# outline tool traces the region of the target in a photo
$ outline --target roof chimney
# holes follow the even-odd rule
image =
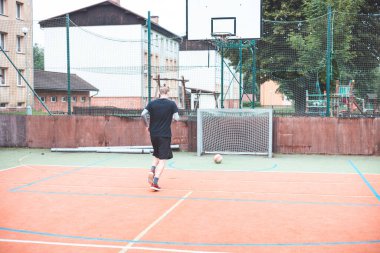
[[[109,0],[109,1],[114,3],[118,5],[120,5],[120,0]]]
[[[159,24],[159,16],[151,16],[151,22],[154,22],[155,24]]]

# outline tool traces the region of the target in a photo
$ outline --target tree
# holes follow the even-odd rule
[[[364,79],[369,83],[375,83],[379,62],[379,43],[378,34],[380,22],[378,16],[371,18],[365,17],[361,19],[358,13],[378,13],[380,4],[375,0],[310,0],[306,1],[300,0],[283,1],[277,0],[263,0],[263,21],[262,38],[257,41],[256,48],[257,83],[261,83],[269,79],[279,82],[280,86],[279,90],[294,101],[296,111],[304,113],[305,103],[305,90],[314,84],[320,83],[320,86],[314,85],[314,89],[323,92],[326,88],[326,57],[327,35],[327,10],[330,5],[333,11],[332,24],[332,45],[331,60],[332,70],[330,83],[333,91],[335,81],[341,78]],[[238,64],[238,54],[235,52],[230,54],[226,54],[233,64]],[[245,79],[252,79],[250,69],[243,67]]]
[[[285,20],[296,20],[303,19],[303,13],[299,11],[299,6],[301,6],[303,1],[299,0],[279,1],[281,0],[265,0],[263,3],[263,12],[262,35],[261,39],[256,41],[255,53],[257,73],[256,80],[256,85],[272,78],[268,70],[276,70],[275,75],[280,78],[284,77],[293,79],[296,74],[288,72],[283,70],[283,66],[287,66],[292,58],[287,56],[295,53],[294,51],[286,41],[286,36],[289,32],[290,27],[275,24]],[[249,94],[253,88],[258,89],[252,86],[252,67],[253,47],[243,47],[243,59],[242,66],[244,81],[244,91]],[[235,69],[238,69],[239,59],[239,49],[235,47],[236,48],[227,48],[224,56],[230,60]],[[279,45],[281,45],[281,49],[279,50]]]
[[[44,70],[44,49],[38,46],[40,45],[36,44],[33,47],[33,53],[34,65],[34,69],[40,70]]]
[[[302,10],[303,0],[280,1],[276,0],[263,0],[264,17],[263,24],[262,38],[257,42],[257,70],[258,68],[257,82],[262,83],[269,79],[277,81],[280,85],[279,91],[283,93],[289,98],[294,100],[296,111],[304,107],[304,100],[300,98],[304,96],[305,90],[303,84],[304,82],[302,72],[297,64],[297,49],[292,47],[288,37],[290,33],[301,33],[304,29],[304,23],[296,22],[299,20],[304,20],[305,16]]]

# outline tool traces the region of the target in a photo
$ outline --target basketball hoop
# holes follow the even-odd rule
[[[229,38],[233,35],[229,32],[216,32],[211,35],[215,38],[215,40],[216,44],[219,45],[227,45],[228,43]]]
[[[234,34],[232,34],[229,32],[216,32],[211,35],[215,38],[215,39],[223,42],[227,42],[227,40]]]

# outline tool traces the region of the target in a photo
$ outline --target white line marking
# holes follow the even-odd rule
[[[293,170],[285,171],[279,171],[279,169],[274,169],[270,171],[266,171],[260,170],[255,171],[255,169],[247,170],[238,170],[230,169],[226,170],[220,169],[216,170],[214,169],[181,169],[167,168],[168,171],[172,171],[177,170],[177,171],[181,171],[208,172],[239,172],[262,173],[266,173],[289,174],[294,174],[292,173],[301,174],[318,174],[341,175],[357,175],[357,173],[353,172],[329,172],[297,171],[291,171]],[[142,168],[141,166],[128,167],[122,166],[114,166],[110,167],[102,166],[92,165],[90,166],[86,166],[86,168],[103,169],[132,169],[145,170],[146,172],[146,168]],[[79,167],[83,167],[83,165],[64,165],[38,164],[28,164],[31,166],[38,166],[61,167],[72,167],[74,168]],[[364,173],[362,174],[369,175],[380,175],[379,173]]]
[[[89,244],[68,243],[41,241],[23,240],[1,239],[0,237],[0,242],[17,243],[35,244],[52,245],[65,246],[80,247],[101,248],[109,248],[122,249],[126,246],[119,245]],[[131,249],[138,250],[144,250],[155,251],[168,252],[189,253],[197,253],[201,252],[208,253],[225,253],[227,252],[223,252],[201,251],[185,250],[173,249],[159,248],[149,247],[131,247]]]
[[[25,155],[19,159],[18,158],[19,163],[23,164],[20,162],[25,159],[27,157],[31,155],[29,154],[27,154]]]
[[[156,225],[162,220],[171,212],[180,204],[193,193],[190,191],[179,200],[171,207],[158,218],[146,228],[139,234],[133,239],[133,241],[137,241],[139,240],[146,234]],[[128,249],[132,248],[132,247],[134,243],[131,242],[122,249],[119,253],[124,253],[128,251]]]
[[[169,188],[165,188],[166,191],[174,191],[181,192],[186,191],[186,192],[190,191],[200,193],[216,193],[239,194],[244,194],[267,195],[283,195],[318,196],[332,197],[355,198],[373,198],[373,195],[345,195],[331,194],[325,193],[327,194],[303,193],[297,193],[287,192],[289,193],[281,192],[271,192],[249,191],[239,191],[217,190],[207,190],[187,189]],[[110,189],[121,189],[142,190],[146,190],[146,187],[136,187],[114,186],[107,186],[85,185],[70,185],[48,184],[44,184],[45,187],[49,187],[72,188],[96,188],[103,189],[101,188]],[[0,181],[0,184],[6,184],[19,185],[19,183]],[[69,192],[59,191],[61,193],[73,194],[73,192]],[[113,193],[121,196],[124,194],[123,193]],[[133,195],[135,194],[130,194],[124,193],[126,195]],[[82,194],[79,191],[78,194]],[[98,193],[102,195],[102,192]],[[112,195],[112,193],[108,194]],[[82,193],[85,194],[87,193]]]
[[[23,165],[20,165],[16,166],[4,169],[1,169],[0,172],[9,170],[14,169],[21,167],[25,167]]]

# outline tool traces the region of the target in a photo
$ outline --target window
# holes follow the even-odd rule
[[[0,0],[0,15],[4,15],[5,13],[5,0]]]
[[[67,102],[67,100],[66,96],[63,96],[61,99],[62,102]]]
[[[40,97],[41,101],[44,102],[46,101],[45,97]]]
[[[5,33],[0,32],[0,47],[4,49],[5,49]]]
[[[56,101],[57,103],[57,97],[56,96],[52,96],[51,98],[51,102],[55,103]]]
[[[16,17],[17,19],[21,19],[22,10],[23,4],[19,2],[16,2]]]
[[[86,97],[81,97],[81,102],[85,102],[86,101]]]
[[[22,48],[21,50],[22,46],[22,36],[17,36],[17,40],[16,44],[17,42],[16,46],[16,50],[18,53],[22,52]]]
[[[77,97],[76,96],[72,96],[71,100],[73,101],[71,102],[76,102],[77,101]]]
[[[17,105],[19,107],[23,107],[24,105],[24,103],[22,102],[18,102]]]
[[[4,68],[0,68],[0,85],[5,85],[6,78],[5,73],[6,75],[6,72]]]
[[[20,74],[17,74],[17,84],[18,86],[22,86],[22,80],[23,80],[21,75],[24,75],[24,70],[19,69]]]
[[[0,107],[3,108],[5,108],[7,105],[7,103],[0,103]]]

